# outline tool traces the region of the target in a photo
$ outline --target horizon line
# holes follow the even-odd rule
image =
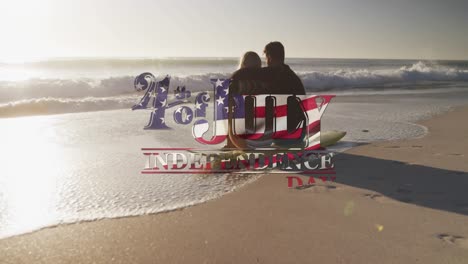
[[[17,64],[35,62],[55,61],[66,60],[103,60],[107,59],[124,60],[153,60],[157,59],[161,60],[168,59],[215,59],[219,60],[222,59],[226,59],[239,60],[240,57],[230,56],[53,56],[49,57],[40,57],[25,59],[26,58],[11,59],[13,58],[5,59],[0,59],[0,63],[7,64]],[[383,60],[406,61],[415,60],[434,61],[468,61],[468,59],[442,59],[438,58],[434,59],[424,58],[377,58],[361,57],[363,58],[355,57],[302,57],[292,56],[290,57],[286,57],[286,60],[291,59],[313,59],[336,60],[342,59],[345,60]]]

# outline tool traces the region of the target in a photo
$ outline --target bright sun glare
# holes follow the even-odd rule
[[[6,206],[5,211],[11,221],[5,224],[12,230],[18,231],[33,226],[39,226],[48,222],[53,218],[55,204],[58,204],[56,188],[57,177],[61,176],[60,172],[62,160],[61,148],[51,140],[55,137],[54,131],[47,127],[48,123],[43,121],[41,117],[30,117],[26,118],[8,119],[2,120],[1,141],[2,150],[0,156],[3,171],[0,180],[2,193],[0,207]]]

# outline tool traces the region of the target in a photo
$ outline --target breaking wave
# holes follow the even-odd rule
[[[0,104],[0,117],[15,117],[20,116],[43,115],[80,112],[108,110],[130,108],[138,99],[138,97],[132,96],[128,96],[124,97],[101,97],[103,98],[89,97],[76,99],[64,98],[49,98],[27,99],[4,104]]]
[[[126,95],[143,95],[135,91],[134,86],[134,76],[122,76],[120,77],[113,77],[99,80],[82,78],[83,79],[33,79],[18,81],[0,81],[0,103],[28,99],[51,98],[73,98],[96,97],[108,97]],[[181,77],[173,76],[171,79],[171,87],[184,85],[191,90],[198,91],[212,89],[210,82],[210,78],[227,78],[228,74],[210,73],[201,75],[194,75],[186,77]],[[161,75],[158,79],[162,79]]]
[[[303,82],[307,90],[339,90],[355,88],[381,88],[386,86],[390,86],[394,88],[404,88],[405,85],[410,85],[419,83],[450,82],[464,82],[468,81],[468,70],[463,70],[437,65],[422,62],[418,62],[410,66],[404,66],[398,69],[372,70],[363,69],[357,70],[340,70],[325,72],[312,72],[298,73]]]
[[[0,117],[52,114],[129,108],[143,96],[143,92],[136,92],[133,86],[134,76],[122,76],[100,79],[33,79],[17,81],[0,81]],[[309,92],[330,90],[334,91],[349,90],[362,88],[369,89],[403,89],[421,83],[430,87],[442,83],[468,82],[468,70],[434,64],[420,61],[412,65],[391,69],[347,69],[297,72]],[[171,79],[171,89],[177,86],[185,85],[191,91],[211,90],[210,78],[227,78],[229,73],[207,73],[205,74],[184,76],[180,77],[174,75]]]

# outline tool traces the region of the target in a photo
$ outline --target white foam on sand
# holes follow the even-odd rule
[[[146,159],[142,153],[141,148],[148,147],[184,147],[197,144],[191,136],[189,127],[179,127],[173,130],[143,130],[143,126],[148,122],[149,111],[133,112],[129,110],[113,111],[4,119],[0,119],[1,134],[0,139],[2,164],[0,178],[0,237],[5,237],[59,224],[100,219],[147,214],[167,211],[203,202],[220,196],[253,180],[259,176],[245,177],[225,174],[211,175],[144,175],[139,172],[144,168]]]

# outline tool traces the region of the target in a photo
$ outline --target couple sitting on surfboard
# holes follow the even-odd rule
[[[265,46],[264,51],[266,58],[267,67],[261,67],[261,59],[257,53],[250,51],[245,53],[240,62],[239,70],[233,73],[231,78],[234,83],[238,84],[230,87],[230,94],[248,95],[271,94],[305,95],[305,89],[299,77],[285,63],[285,53],[284,46],[279,42],[271,42]],[[225,148],[230,149],[243,149],[255,147],[248,143],[244,140],[234,135],[232,127],[232,118],[229,118],[229,129],[228,142]],[[288,105],[288,112],[293,111],[290,118],[288,119],[288,123],[292,123],[295,129],[299,124],[305,124],[305,117],[299,103]],[[280,147],[289,147],[286,145],[277,145],[283,143],[289,143],[286,141],[272,141],[273,145]],[[230,113],[232,109],[230,106]]]

